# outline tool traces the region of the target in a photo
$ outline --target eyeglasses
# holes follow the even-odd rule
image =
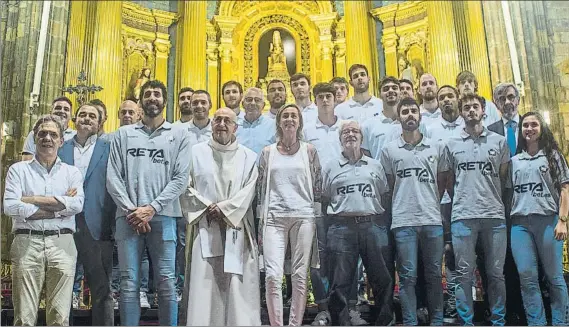
[[[265,101],[261,98],[255,98],[251,97],[247,97],[244,99],[246,103],[254,103],[252,102],[258,103],[262,103]]]

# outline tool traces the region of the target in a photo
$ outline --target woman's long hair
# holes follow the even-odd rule
[[[304,127],[302,112],[300,108],[295,104],[290,103],[292,104],[286,104],[281,107],[278,111],[275,120],[276,124],[277,142],[282,139],[283,135],[283,131],[280,126],[280,123],[282,118],[282,114],[286,109],[291,107],[295,108],[298,112],[299,118],[299,125],[297,130],[296,135],[297,140],[302,140],[303,138],[303,125]]]
[[[552,132],[548,125],[540,114],[536,112],[528,112],[521,117],[518,129],[518,143],[516,151],[516,155],[523,151],[527,151],[527,144],[526,139],[522,134],[522,127],[524,119],[530,116],[534,116],[539,121],[541,133],[538,138],[538,148],[544,152],[548,162],[549,169],[554,185],[558,192],[560,192],[561,188],[559,177],[561,173],[565,171],[566,164],[566,160],[561,152]],[[559,160],[559,159],[563,161],[563,165]],[[554,154],[557,152],[559,157]]]

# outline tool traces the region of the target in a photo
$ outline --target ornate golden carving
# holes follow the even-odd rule
[[[295,41],[300,42],[301,54],[301,71],[310,76],[310,41],[307,33],[303,26],[296,20],[288,16],[277,14],[268,16],[264,17],[254,23],[246,33],[244,45],[244,70],[245,74],[244,83],[245,87],[250,87],[255,86],[255,81],[257,77],[252,75],[253,71],[253,45],[254,47],[253,41],[259,30],[268,25],[279,24],[283,24],[289,26],[293,29],[298,32],[300,36],[300,40]]]
[[[122,36],[123,46],[123,83],[122,87],[121,98],[125,98],[135,96],[133,92],[137,80],[139,79],[142,69],[148,68],[153,72],[155,65],[155,58],[154,47],[151,41],[135,36],[128,36],[124,32]]]
[[[246,13],[252,8],[256,7],[256,6],[263,1],[235,1],[234,5],[231,12],[231,16],[236,17],[240,17]],[[320,13],[320,9],[317,1],[292,1],[296,4],[300,5],[304,9],[310,14],[316,14]],[[291,4],[284,2],[277,2],[276,5],[279,6],[286,6]]]
[[[178,19],[175,13],[154,9],[149,9],[132,2],[123,1],[122,10],[123,24],[145,31],[152,32],[159,31],[157,32],[168,34],[168,27]]]

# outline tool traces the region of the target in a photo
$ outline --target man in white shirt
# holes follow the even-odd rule
[[[309,76],[301,73],[296,74],[292,75],[290,80],[291,90],[295,99],[295,103],[300,108],[302,112],[303,120],[304,125],[309,124],[316,121],[318,114],[318,110],[315,104],[311,101],[310,96],[310,80]]]
[[[336,106],[346,101],[349,93],[349,84],[347,80],[343,77],[334,77],[330,82],[334,87],[336,91],[335,94],[335,104]]]
[[[111,290],[113,259],[112,227],[114,227],[114,213],[116,208],[106,189],[106,175],[110,146],[108,142],[99,138],[97,134],[102,120],[102,111],[92,104],[84,104],[77,111],[74,119],[77,129],[77,133],[73,139],[65,142],[59,152],[60,159],[67,164],[77,167],[83,175],[85,199],[83,211],[76,216],[77,231],[74,237],[78,253],[78,260],[83,266],[91,294],[92,314],[92,325],[114,326],[114,304]]]
[[[187,130],[189,134],[190,142],[190,147],[198,143],[209,140],[212,134],[211,123],[209,116],[209,112],[212,105],[210,94],[204,90],[196,90],[191,97],[191,106],[193,114],[193,118],[187,125]]]
[[[409,97],[410,98],[415,99],[414,88],[413,84],[410,80],[406,79],[401,79],[399,80],[400,84],[400,95],[401,99]]]
[[[478,82],[476,76],[472,72],[468,71],[463,71],[457,75],[456,82],[456,86],[459,91],[461,97],[465,94],[477,94],[478,90]],[[485,106],[483,122],[484,126],[487,127],[500,119],[497,107],[493,102],[485,99]]]
[[[181,115],[180,120],[175,123],[187,123],[191,121],[193,113],[191,106],[191,98],[194,92],[193,88],[187,87],[183,87],[178,93],[178,105]]]
[[[276,79],[271,80],[267,86],[267,99],[270,105],[270,110],[264,115],[269,118],[275,119],[278,111],[286,102],[287,95],[286,92],[286,87],[283,81]]]
[[[421,95],[422,103],[420,107],[422,118],[427,118],[430,120],[441,116],[441,111],[439,108],[439,104],[437,100],[437,95],[438,87],[436,79],[433,75],[429,73],[425,73],[420,77],[419,84],[419,94]]]
[[[72,292],[77,254],[73,236],[75,229],[75,215],[82,211],[84,199],[83,178],[79,169],[64,163],[57,157],[57,152],[63,141],[64,126],[59,117],[52,115],[44,115],[36,123],[33,130],[37,146],[33,159],[15,163],[8,169],[4,199],[4,213],[12,219],[12,232],[15,236],[11,246],[10,253],[12,268],[12,292],[14,307],[14,325],[36,325],[41,293],[45,282],[46,300],[46,325],[69,325],[69,317],[72,301]]]
[[[269,145],[276,142],[275,138],[276,132],[276,125],[274,120],[262,115],[262,111],[265,104],[265,100],[262,90],[258,88],[253,87],[246,90],[243,102],[243,106],[245,109],[244,119],[238,121],[239,128],[237,129],[236,136],[240,144],[259,154],[265,146]]]
[[[233,80],[231,80],[223,84],[222,89],[222,96],[226,107],[232,109],[235,113],[239,120],[243,119],[245,112],[241,110],[240,106],[242,101],[243,95],[243,89],[242,85],[238,82]]]
[[[383,106],[382,100],[379,99],[370,94],[369,89],[369,82],[370,80],[367,67],[361,64],[354,64],[349,68],[350,84],[354,88],[355,92],[354,96],[345,102],[339,105],[335,108],[335,112],[338,117],[343,120],[355,120],[362,124],[368,119],[377,116],[382,112]]]
[[[59,116],[62,120],[63,125],[65,129],[63,135],[64,141],[71,139],[75,135],[76,131],[69,127],[69,122],[72,116],[72,104],[70,99],[64,96],[55,99],[52,103],[52,109],[51,114],[54,115]],[[32,159],[35,153],[36,148],[34,134],[33,130],[30,131],[25,140],[22,152],[22,161],[28,160]]]

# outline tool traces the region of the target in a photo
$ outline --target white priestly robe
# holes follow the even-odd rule
[[[254,223],[251,204],[254,197],[258,171],[256,164],[257,154],[234,141],[225,147],[212,139],[208,142],[204,142],[193,146],[189,182],[186,192],[180,196],[182,211],[189,225],[186,241],[187,265],[186,269],[187,321],[187,326],[215,326],[260,325],[260,296],[258,250],[254,235]],[[216,203],[225,216],[226,227],[223,231],[221,227],[215,220],[208,227],[205,210],[212,203]]]

